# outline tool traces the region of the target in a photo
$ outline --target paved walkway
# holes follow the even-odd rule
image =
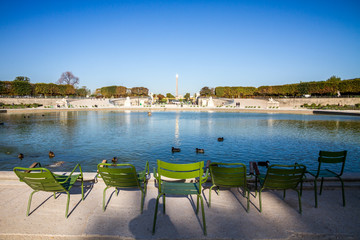
[[[91,181],[86,182],[86,199],[82,203],[80,188],[77,186],[72,189],[68,219],[64,218],[67,194],[58,194],[56,199],[49,193],[39,192],[34,194],[32,203],[30,216],[25,216],[28,198],[31,192],[30,188],[16,179],[11,172],[0,172],[0,239],[360,239],[360,182],[346,184],[346,207],[342,207],[341,189],[335,188],[325,189],[323,193],[319,198],[319,207],[314,209],[314,200],[313,191],[309,189],[303,192],[302,203],[303,213],[299,215],[297,196],[295,192],[289,190],[285,200],[282,199],[282,192],[277,191],[267,191],[263,193],[263,213],[258,210],[259,203],[252,193],[249,213],[246,212],[246,200],[237,189],[219,191],[221,195],[212,194],[212,207],[208,208],[205,203],[205,210],[208,235],[204,236],[202,230],[201,210],[198,216],[194,213],[195,206],[193,200],[183,197],[167,197],[167,211],[165,215],[159,211],[155,236],[151,234],[157,189],[152,180],[149,184],[143,214],[140,214],[140,191],[121,191],[118,197],[111,188],[107,192],[107,210],[102,212],[102,193],[105,185],[101,180],[95,184]],[[94,178],[94,173],[87,173],[84,178],[89,179]],[[205,188],[204,197],[207,204],[209,191]]]

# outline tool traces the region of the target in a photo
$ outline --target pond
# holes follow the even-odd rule
[[[97,164],[104,159],[110,160],[116,156],[119,163],[130,163],[135,165],[138,170],[143,169],[146,161],[150,162],[151,170],[155,167],[157,159],[177,163],[186,163],[198,161],[242,162],[248,166],[248,161],[264,161],[268,160],[272,163],[291,164],[295,162],[304,164],[309,168],[316,168],[319,150],[335,151],[348,150],[348,155],[345,167],[346,172],[360,172],[360,118],[349,116],[279,114],[257,113],[191,112],[153,112],[151,117],[145,112],[92,111],[70,111],[60,112],[25,114],[0,114],[0,122],[5,122],[0,127],[0,170],[11,170],[16,166],[28,167],[34,162],[39,162],[55,171],[71,171],[75,164],[80,163],[84,171],[95,172]],[[181,148],[180,152],[172,153],[171,147]],[[196,148],[204,149],[204,154],[196,153]],[[52,166],[59,161],[65,162],[56,168]],[[49,151],[55,152],[55,158],[49,158]],[[18,153],[23,153],[24,157],[21,161],[18,157]],[[224,142],[218,142],[218,137],[224,137]]]

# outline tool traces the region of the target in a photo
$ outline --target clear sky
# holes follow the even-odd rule
[[[12,80],[17,76],[29,76],[32,83],[55,83],[63,72],[70,71],[80,79],[80,86],[86,86],[92,90],[103,86],[120,85],[128,87],[146,86],[153,93],[175,93],[175,74],[179,73],[179,94],[198,92],[204,86],[258,86],[326,80],[333,75],[346,79],[360,77],[360,0],[320,1],[315,0],[255,1],[119,1],[101,0],[71,1],[34,1],[0,0],[0,80]]]

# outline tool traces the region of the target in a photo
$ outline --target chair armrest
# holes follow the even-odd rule
[[[159,176],[157,172],[155,166],[153,169],[154,174],[154,178],[159,181],[159,179],[160,181]]]
[[[30,166],[28,167],[30,168],[34,168],[38,166],[39,167],[41,167],[41,164],[39,162],[35,162]],[[25,173],[30,173],[31,171],[32,170],[29,170],[25,171]]]
[[[58,183],[64,183],[68,181],[68,180],[77,168],[79,168],[80,174],[80,178],[83,179],[83,173],[81,167],[81,165],[79,164],[77,164],[70,174],[64,181]]]
[[[138,173],[138,178],[139,180],[143,180],[144,182],[149,179],[146,177],[149,176],[150,172],[149,174],[149,162],[147,161],[145,165],[145,169],[142,171]]]
[[[200,180],[200,184],[201,184],[205,183],[208,179],[209,175],[209,168],[207,168],[205,174],[206,175],[201,176]]]

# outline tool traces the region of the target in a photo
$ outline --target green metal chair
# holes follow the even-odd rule
[[[61,192],[67,192],[67,202],[65,216],[67,219],[68,214],[70,195],[69,191],[77,180],[80,178],[81,182],[82,200],[84,200],[83,181],[83,175],[82,170],[80,164],[77,164],[70,174],[69,176],[55,174],[46,168],[42,168],[39,163],[40,167],[30,168],[15,167],[13,170],[20,180],[24,182],[34,190],[30,195],[28,202],[27,212],[26,214],[28,217],[29,213],[30,207],[33,194],[38,191],[53,192],[55,200],[56,198],[56,193]],[[78,167],[80,174],[73,174]]]
[[[205,236],[207,234],[206,230],[205,211],[204,213],[203,199],[201,195],[202,191],[202,184],[205,183],[208,177],[208,169],[203,177],[203,172],[204,162],[199,162],[187,164],[177,164],[169,163],[157,160],[157,172],[154,167],[154,175],[158,183],[158,187],[159,193],[157,197],[155,211],[154,215],[153,228],[152,232],[154,235],[155,231],[159,199],[162,195],[163,199],[163,212],[165,215],[165,195],[181,195],[185,196],[192,195],[197,195],[197,206],[196,215],[199,211],[199,198],[201,201],[201,206],[203,222],[203,231]],[[187,182],[171,181],[168,179],[166,181],[162,179],[164,177],[173,180],[182,180],[187,179],[196,178],[199,180],[196,182]]]
[[[274,165],[269,166],[265,178],[260,178],[260,182],[261,188],[259,192],[259,198],[260,212],[262,212],[261,192],[265,189],[283,190],[283,198],[285,198],[286,192],[287,189],[291,189],[295,190],[298,194],[299,208],[299,212],[302,213],[301,200],[301,192],[297,189],[299,184],[302,184],[303,178],[306,171],[306,167],[300,164],[288,165],[278,165],[274,164]]]
[[[250,193],[247,187],[247,175],[246,166],[241,163],[226,163],[214,162],[209,165],[212,182],[213,185],[210,187],[209,196],[209,207],[211,207],[211,192],[214,187],[225,187],[229,188],[234,187],[239,188],[241,187],[247,194],[247,211],[249,211],[249,197]],[[217,192],[219,195],[219,188]]]
[[[105,198],[107,189],[113,187],[117,190],[117,196],[119,193],[119,188],[137,188],[141,190],[141,214],[143,211],[144,199],[146,195],[147,189],[147,176],[149,176],[149,164],[150,163],[146,162],[145,169],[138,173],[133,165],[129,164],[121,164],[103,163],[99,163],[97,167],[99,173],[101,177],[105,182],[106,186],[103,192],[103,211],[105,211]]]
[[[318,205],[317,198],[317,182],[318,178],[321,178],[321,182],[319,196],[322,193],[323,181],[325,177],[334,177],[339,179],[341,183],[342,187],[343,206],[345,206],[345,199],[344,184],[342,179],[341,176],[343,173],[347,152],[347,151],[332,152],[326,151],[320,151],[319,154],[318,161],[319,163],[317,171],[307,171],[307,174],[308,173],[314,177],[314,185],[315,201],[315,205],[316,209]],[[324,167],[330,167],[328,166],[333,165],[335,166],[336,164],[341,165],[341,169],[339,173],[337,173],[333,171],[326,168]]]

